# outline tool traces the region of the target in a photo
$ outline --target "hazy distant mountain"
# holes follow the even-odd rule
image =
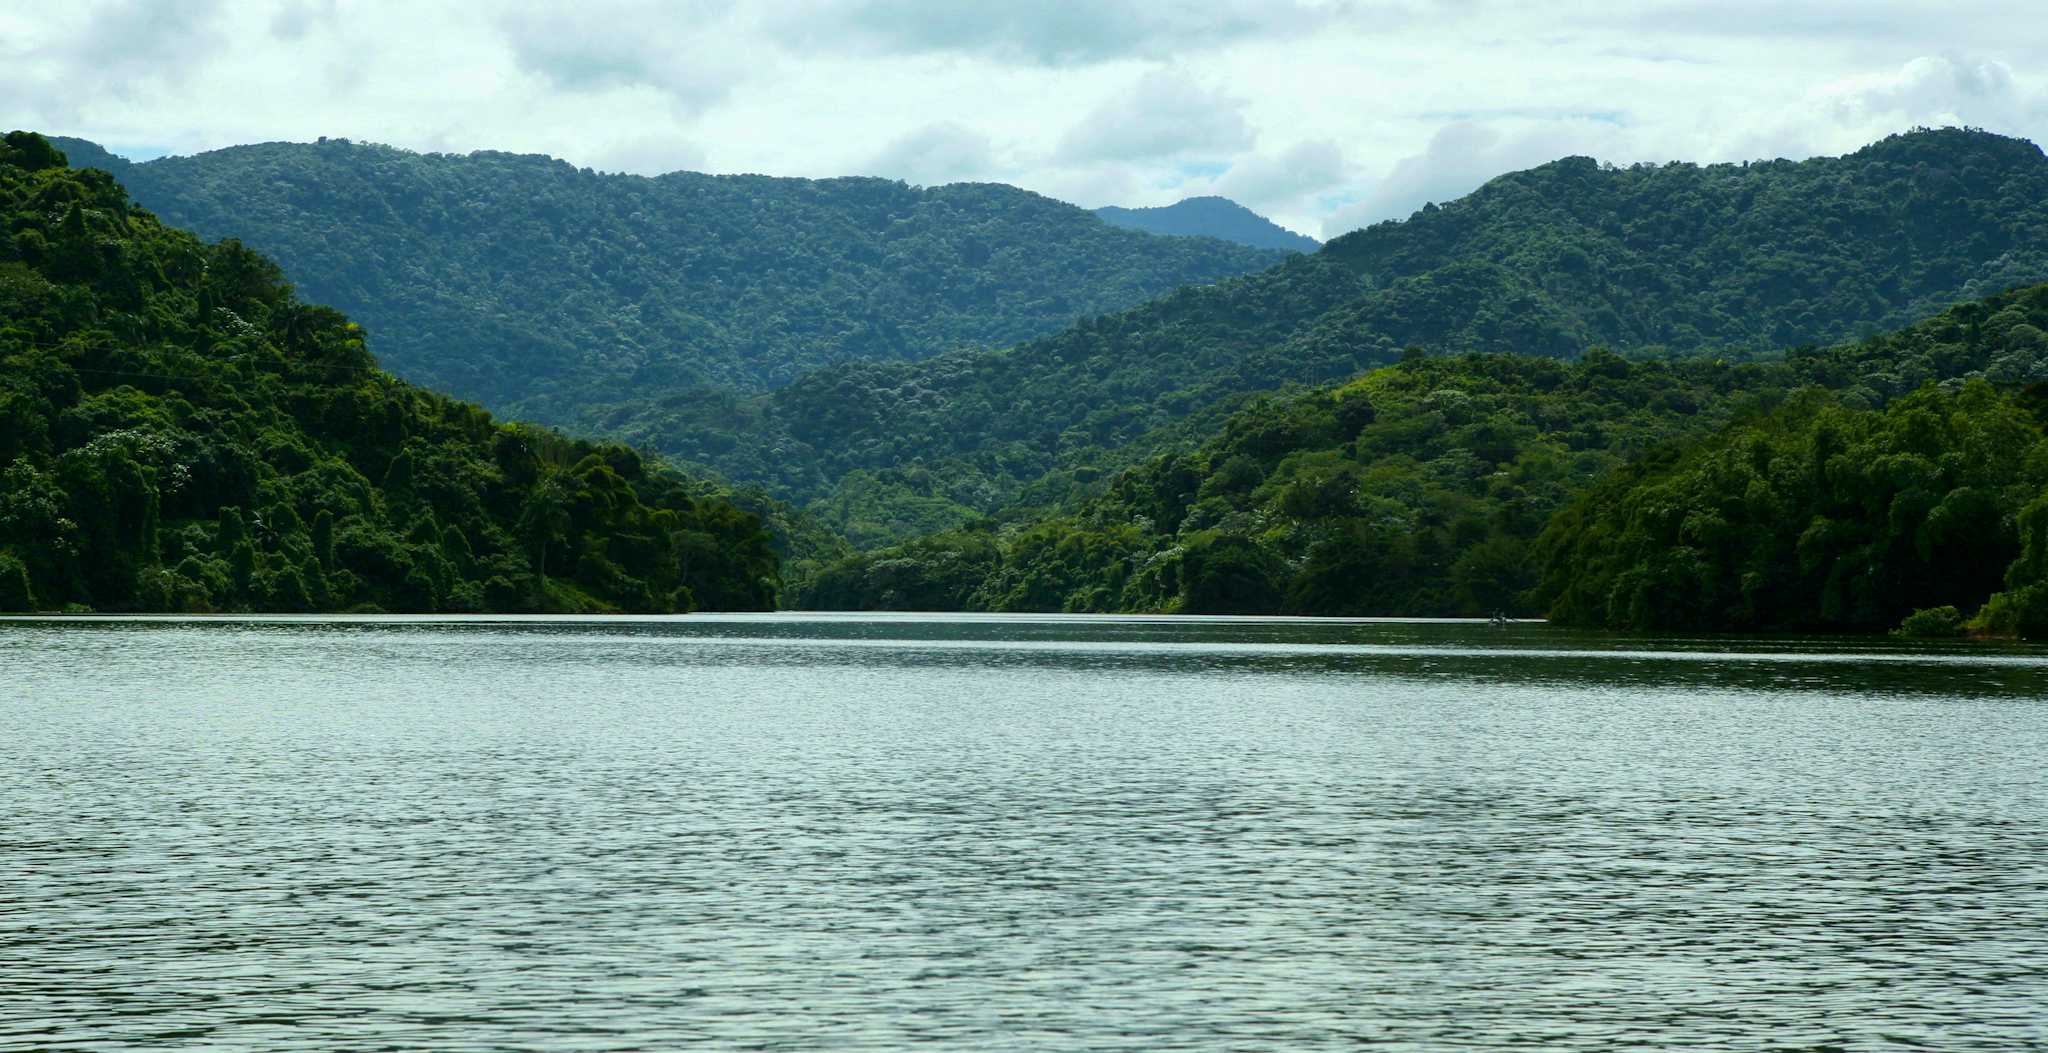
[[[1188,198],[1169,206],[1142,208],[1105,207],[1094,210],[1097,215],[1112,225],[1156,234],[1182,236],[1206,236],[1247,246],[1301,252],[1312,252],[1321,246],[1317,240],[1286,229],[1234,201],[1218,196]]]
[[[2048,159],[2033,142],[1950,128],[1899,135],[1845,156],[1742,164],[1610,166],[1579,156],[1498,177],[1467,197],[1346,235],[1263,273],[1189,290],[1004,351],[951,355],[918,364],[864,363],[828,368],[758,399],[713,407],[680,402],[645,413],[591,419],[606,432],[714,466],[732,478],[764,480],[799,501],[831,495],[849,524],[910,522],[883,505],[918,508],[917,523],[940,522],[939,503],[951,502],[956,523],[1014,501],[1044,503],[1146,453],[1208,431],[1242,397],[1295,384],[1327,383],[1400,359],[1410,345],[1440,353],[1509,352],[1568,359],[1594,346],[1646,352],[1763,351],[1861,338],[1931,315],[1958,301],[2048,280]],[[1435,426],[1448,432],[1474,422],[1450,399]],[[1870,378],[1877,391],[1929,377]]]
[[[829,363],[916,360],[958,348],[1005,346],[1054,332],[1078,319],[1118,311],[1176,289],[1266,269],[1286,254],[1216,240],[1161,237],[1107,226],[1075,206],[999,183],[921,188],[874,178],[806,179],[673,173],[653,178],[600,173],[543,156],[501,153],[425,154],[344,140],[261,144],[131,164],[79,139],[58,141],[76,163],[113,170],[143,207],[208,238],[236,238],[276,259],[308,298],[335,304],[363,322],[380,361],[407,378],[508,411],[561,422],[593,404],[652,399],[690,388],[763,391]]]

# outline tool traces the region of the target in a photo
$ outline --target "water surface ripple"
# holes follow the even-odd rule
[[[1841,641],[1611,638],[1532,626],[1207,620],[894,618],[619,620],[0,621],[0,1049],[378,1050],[873,1049],[1192,1050],[1693,1048],[2022,1050],[2048,1048],[2048,665],[2040,650]]]

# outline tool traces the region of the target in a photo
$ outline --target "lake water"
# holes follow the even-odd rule
[[[661,620],[0,621],[0,1048],[294,1050],[908,1049],[1181,1050],[1721,1048],[2015,1050],[2048,1048],[2048,661],[2038,649],[1803,640],[1631,640],[1526,626],[1252,620],[695,617]]]

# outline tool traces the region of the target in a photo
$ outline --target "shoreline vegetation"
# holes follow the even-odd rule
[[[1992,216],[1978,197],[2048,180],[2033,144],[1950,130],[1898,137],[1836,162],[1601,171],[1563,162],[1497,181],[1471,199],[1358,234],[1254,276],[1190,291],[1014,349],[915,365],[836,367],[748,403],[697,400],[687,410],[706,427],[720,405],[745,427],[761,405],[803,403],[840,384],[801,443],[753,442],[751,456],[801,456],[819,443],[844,443],[839,485],[792,509],[786,481],[751,490],[690,477],[624,444],[572,439],[406,384],[377,367],[360,328],[332,309],[301,303],[277,265],[231,239],[208,245],[137,208],[107,172],[74,168],[40,135],[10,133],[0,160],[0,611],[653,613],[773,609],[1550,618],[1562,625],[1645,631],[1893,633],[1914,639],[2048,637],[2048,284],[1972,297],[1893,332],[1769,351],[1761,337],[1860,327],[1934,293],[2048,268],[2002,241],[2048,244],[2048,209]],[[1808,175],[1866,178],[1874,201],[1843,246],[1907,234],[1881,273],[1809,247],[1713,285],[1758,311],[1722,346],[1696,316],[1688,340],[1603,348],[1601,311],[1674,292],[1677,273],[1620,275],[1616,260],[1651,261],[1619,235],[1502,251],[1518,207],[1543,217],[1575,202],[1530,203],[1524,190],[1623,185],[1637,206],[1680,209],[1674,186],[1699,195],[1796,192]],[[1191,363],[1179,399],[1096,376],[1071,386],[1078,407],[1109,389],[1150,401],[1125,423],[991,458],[941,436],[931,458],[888,462],[859,436],[891,422],[913,446],[959,403],[960,381],[993,399],[1140,345],[1142,369],[1158,373],[1171,350]],[[850,380],[945,374],[908,405]],[[1478,275],[1458,255],[1484,249],[1520,263]],[[1235,341],[1224,382],[1209,351]],[[1388,332],[1438,335],[1397,350]],[[1017,370],[1025,386],[1005,394],[991,386]],[[1431,277],[1387,284],[1402,266]],[[1411,323],[1443,307],[1459,319]]]
[[[206,611],[671,611],[769,608],[779,583],[779,564],[761,520],[624,446],[576,441],[531,425],[498,423],[483,409],[411,386],[378,369],[357,326],[335,310],[301,302],[274,263],[232,240],[207,245],[136,207],[107,172],[74,168],[40,135],[13,132],[0,152],[0,610]]]
[[[1257,400],[1192,451],[1165,454],[1111,479],[1102,493],[1068,512],[1013,524],[985,523],[833,562],[800,587],[800,607],[1481,616],[1496,611],[1614,629],[1887,631],[1919,609],[1951,605],[1978,612],[1977,631],[2039,636],[2042,568],[2048,549],[2048,389],[2030,378],[2048,374],[2048,284],[1964,304],[1893,335],[1745,361],[1697,356],[1632,360],[1597,350],[1573,362],[1518,355],[1410,356],[1351,382]]]

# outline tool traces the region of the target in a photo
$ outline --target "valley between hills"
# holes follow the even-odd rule
[[[1008,186],[692,175],[615,177],[532,156],[418,154],[344,140],[266,144],[135,164],[80,141],[10,133],[0,168],[0,610],[669,612],[771,608],[1536,617],[1607,628],[2048,635],[2048,158],[2033,143],[1966,129],[1913,129],[1838,158],[1614,167],[1578,157],[1500,175],[1469,195],[1314,246],[1238,209],[1199,203],[1170,217],[1102,216]]]

